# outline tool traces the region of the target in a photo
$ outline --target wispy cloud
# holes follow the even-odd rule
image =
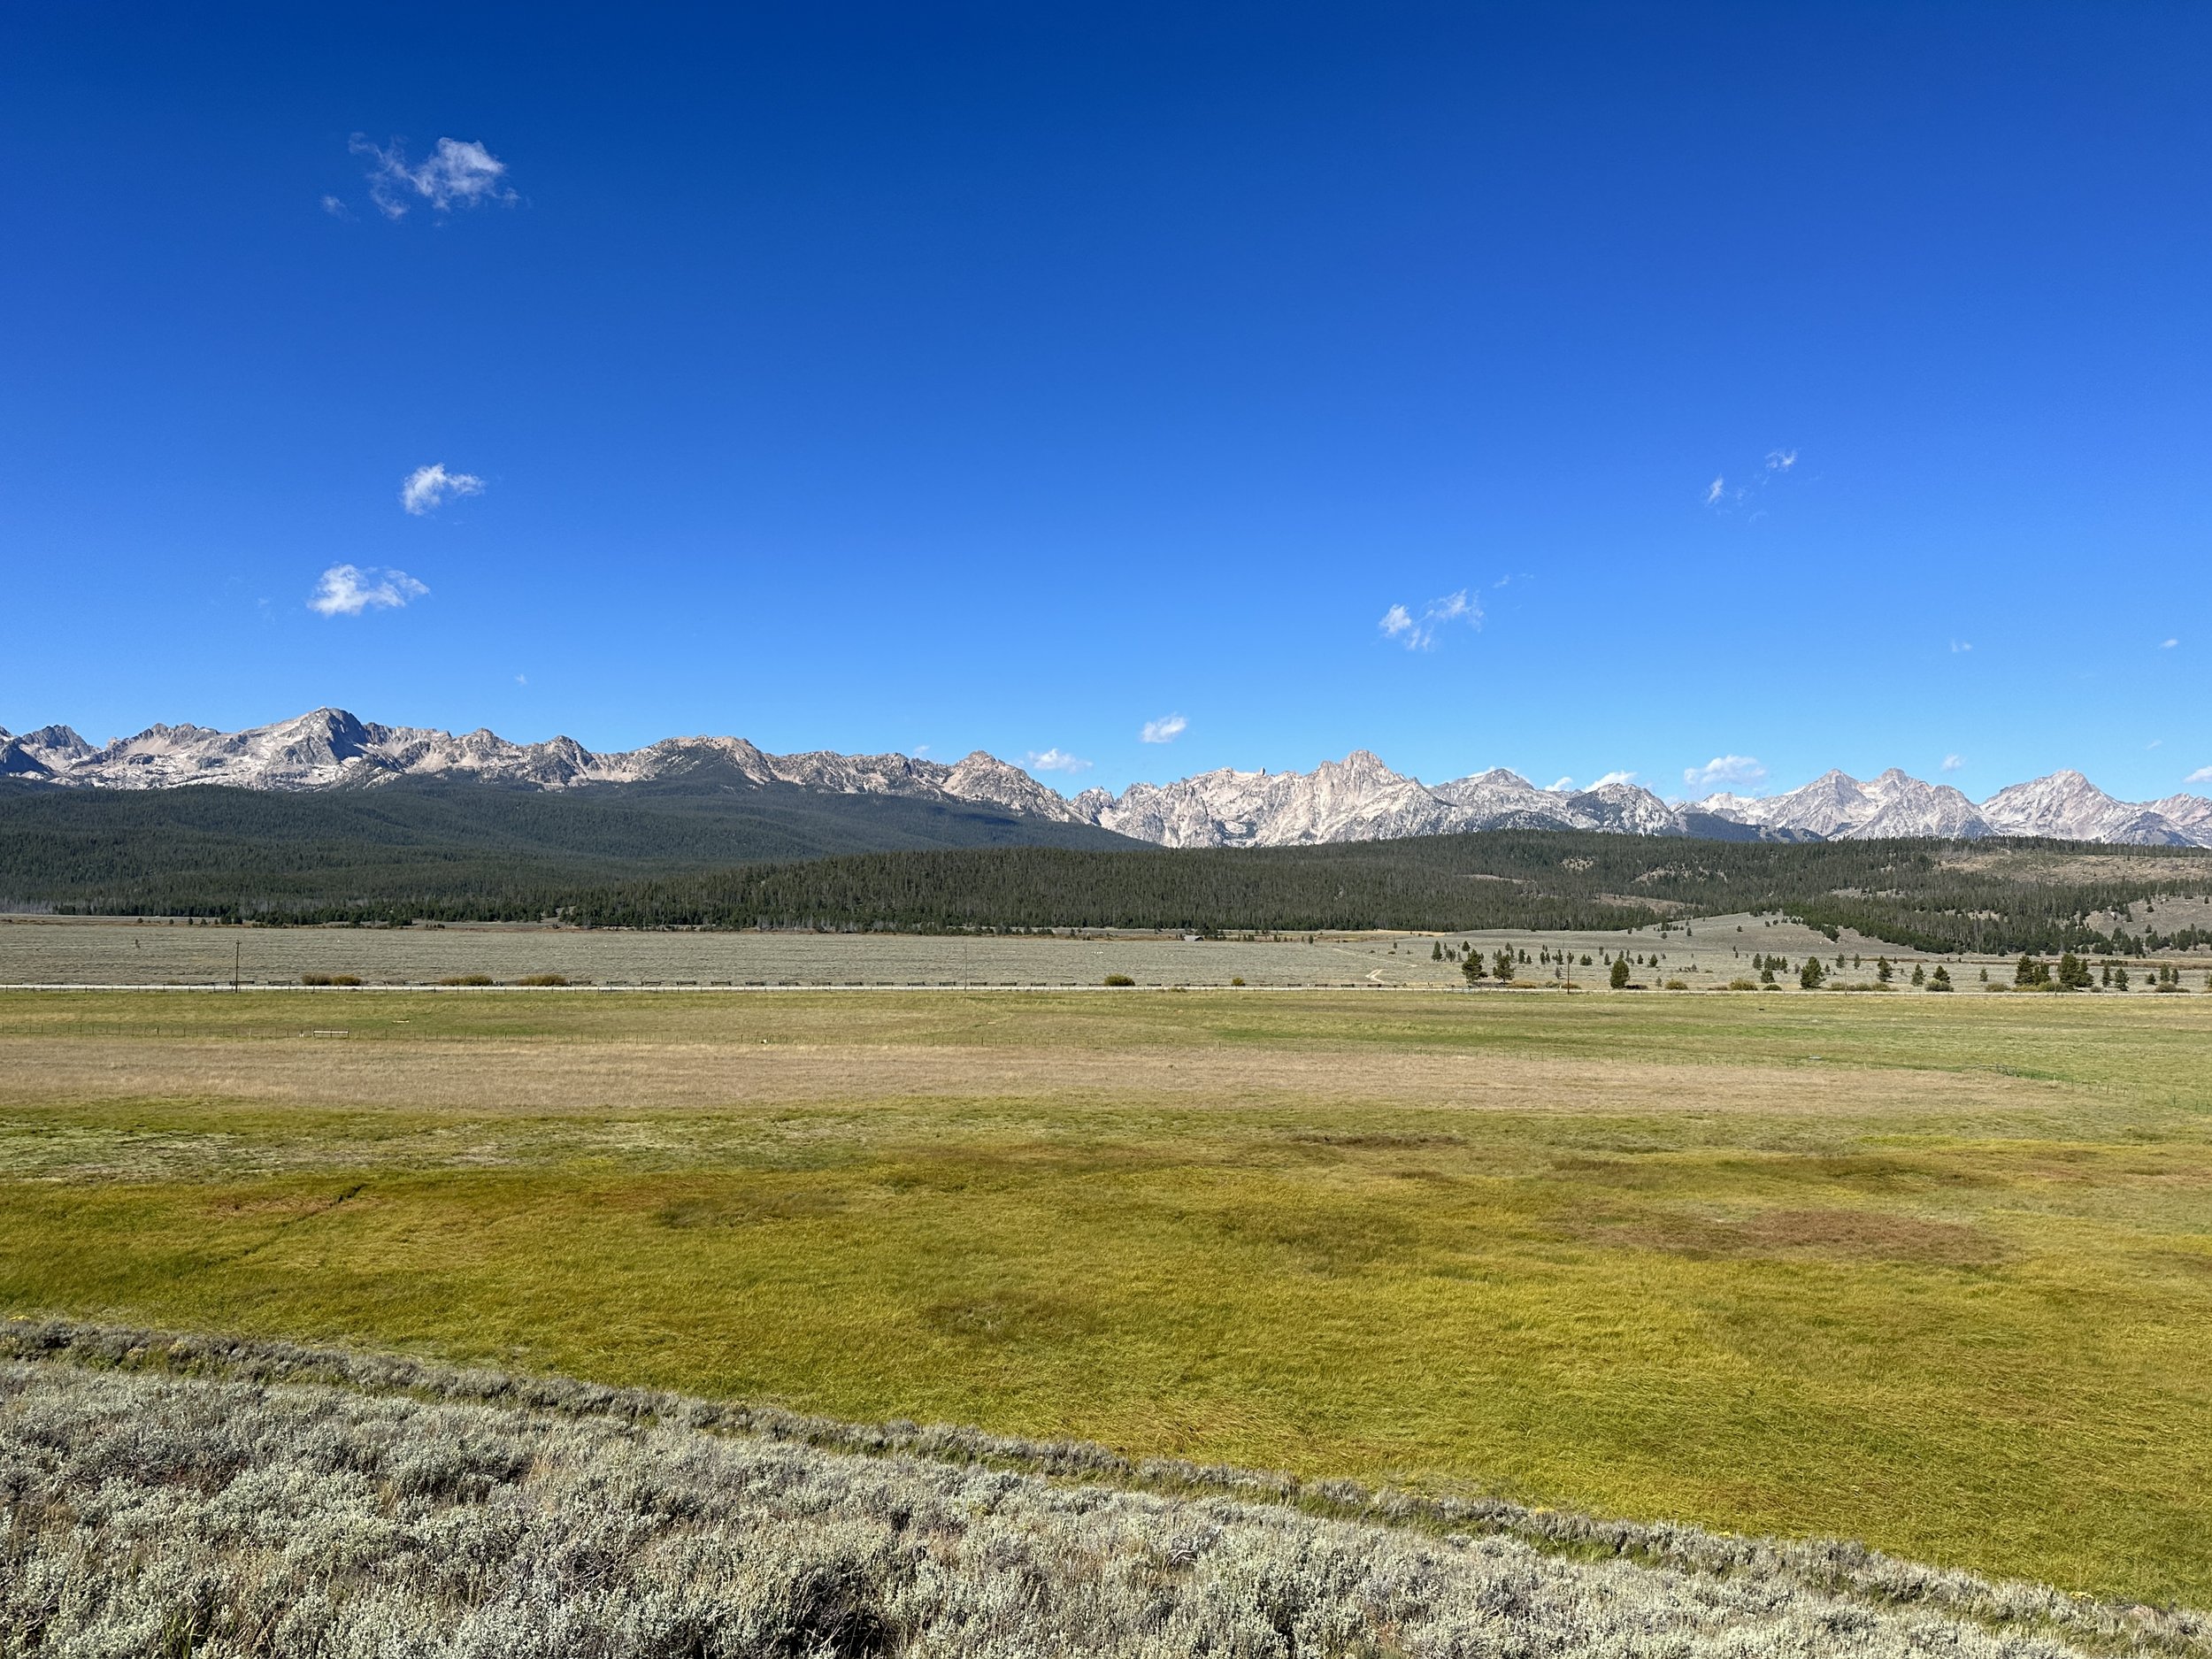
[[[1056,747],[1041,752],[1032,751],[1026,757],[1028,770],[1069,773],[1079,772],[1089,768],[1093,763],[1061,750]]]
[[[1574,787],[1571,776],[1562,776],[1547,787],[1551,792],[1563,792],[1571,790]]]
[[[1634,782],[1637,773],[1632,771],[1615,771],[1605,773],[1586,787],[1594,790],[1613,785]]]
[[[1485,617],[1480,605],[1471,599],[1464,588],[1454,593],[1428,602],[1417,613],[1402,603],[1393,603],[1379,620],[1379,626],[1385,637],[1399,641],[1409,650],[1425,650],[1434,646],[1440,627],[1459,622],[1479,630]]]
[[[1768,777],[1767,770],[1755,757],[1730,754],[1714,757],[1702,766],[1686,769],[1683,775],[1686,785],[1694,788],[1713,789],[1717,787],[1755,787]]]
[[[1179,713],[1173,713],[1144,723],[1141,730],[1141,741],[1148,744],[1169,744],[1187,729],[1188,720]]]
[[[1974,648],[1971,642],[1953,639],[1949,643],[1949,651],[1954,654],[1970,653]]]
[[[2194,771],[2183,780],[2190,784],[2212,783],[2212,766],[2206,766]]]
[[[1758,503],[1775,480],[1793,472],[1799,462],[1800,453],[1796,449],[1777,449],[1767,451],[1749,484],[1729,485],[1724,471],[1715,475],[1701,495],[1702,504],[1724,516],[1749,507],[1747,523],[1767,516]]]
[[[326,194],[321,197],[321,207],[326,214],[342,219],[351,219],[353,215],[343,201],[334,195]]]
[[[339,564],[324,571],[307,605],[323,616],[357,615],[369,609],[398,608],[430,592],[426,586],[401,571],[358,567],[351,564]]]
[[[2177,638],[2168,638],[2162,642],[2160,649],[2171,649],[2177,648],[2179,642]]]
[[[503,180],[508,169],[480,142],[440,138],[432,155],[419,165],[409,165],[402,144],[396,139],[388,148],[379,146],[357,133],[349,143],[351,153],[374,158],[368,177],[371,198],[388,219],[399,220],[419,202],[427,202],[435,211],[448,212],[455,206],[473,206],[487,203],[513,203],[519,197]]]
[[[1941,764],[1940,770],[1947,774],[1955,772],[1964,768],[1967,763],[1963,756],[1955,753],[1946,755]]]
[[[403,508],[410,515],[421,516],[433,511],[449,498],[480,495],[485,488],[482,478],[463,472],[449,472],[442,463],[418,467],[403,480],[399,498]]]

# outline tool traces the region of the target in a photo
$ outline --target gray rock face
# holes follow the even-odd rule
[[[1839,771],[1831,771],[1811,783],[1781,795],[1755,800],[1732,795],[1717,795],[1693,804],[1694,809],[1742,823],[1828,839],[1881,839],[1915,837],[1971,839],[1996,833],[1964,794],[1948,786],[1931,785],[1893,768],[1864,784]]]
[[[192,726],[158,726],[97,749],[65,726],[51,726],[0,743],[0,776],[90,787],[146,789],[209,784],[286,792],[373,787],[406,778],[460,778],[545,790],[687,779],[739,786],[781,783],[835,794],[897,795],[989,804],[1061,822],[1084,822],[1065,800],[1018,770],[979,751],[954,767],[895,755],[854,757],[826,752],[777,757],[738,737],[670,738],[634,752],[596,753],[565,735],[541,743],[517,744],[483,728],[464,734],[364,722],[344,710],[321,709],[288,721],[230,733]]]
[[[1583,790],[1542,788],[1503,768],[1426,786],[1363,749],[1302,773],[1217,770],[1165,784],[1135,783],[1118,795],[1093,787],[1069,800],[1025,772],[979,749],[953,765],[900,755],[769,754],[741,737],[671,737],[634,751],[593,752],[570,737],[518,745],[482,728],[465,734],[367,723],[342,710],[320,709],[290,720],[235,733],[165,724],[97,748],[64,725],[0,738],[0,780],[88,787],[153,789],[208,783],[280,791],[373,787],[406,778],[465,778],[546,791],[680,780],[737,787],[783,784],[830,794],[897,795],[981,804],[1055,822],[1093,825],[1162,847],[1294,846],[1498,829],[1581,829],[1642,835],[1814,840],[2032,835],[2115,844],[2212,847],[2212,800],[2182,793],[2149,804],[2119,803],[2070,770],[2001,790],[1978,807],[1961,792],[1891,769],[1865,783],[1835,770],[1795,790],[1766,798],[1723,794],[1673,805],[1640,786],[1614,781]]]
[[[1999,833],[2135,845],[2212,845],[2212,839],[2200,840],[2155,807],[2118,802],[2098,789],[2080,772],[2068,770],[2001,790],[1983,804],[1984,816]]]

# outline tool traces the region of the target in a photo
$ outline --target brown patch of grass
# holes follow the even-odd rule
[[[816,1218],[840,1213],[850,1206],[849,1195],[839,1189],[818,1187],[770,1189],[749,1187],[743,1190],[694,1193],[670,1199],[656,1210],[651,1219],[658,1225],[677,1230],[745,1227],[777,1222]]]
[[[1835,1183],[1855,1190],[1886,1194],[1921,1192],[1935,1189],[2000,1187],[2007,1183],[1986,1171],[1932,1158],[1913,1158],[1885,1154],[1833,1155],[1808,1154],[1755,1161],[1729,1160],[1719,1166],[1730,1171],[1801,1183]]]
[[[1586,1240],[1609,1246],[1656,1250],[1700,1257],[1789,1259],[1797,1256],[1952,1267],[1993,1265],[2009,1255],[2001,1240],[1974,1225],[1892,1212],[1832,1208],[1778,1208],[1757,1211],[1741,1220],[1650,1210],[1632,1220],[1588,1223],[1573,1229]]]
[[[1069,1047],[1025,1050],[994,1044],[673,1040],[662,1041],[501,1039],[357,1041],[340,1049],[293,1036],[247,1040],[0,1037],[0,1103],[211,1098],[299,1105],[566,1114],[619,1104],[626,1110],[927,1099],[1130,1102],[1172,1100],[1217,1107],[1316,1101],[1570,1116],[1717,1114],[1816,1118],[1848,1114],[1944,1117],[2046,1098],[2034,1082],[1986,1072],[1835,1071],[1813,1096],[1794,1066],[1597,1059],[1502,1052],[1481,1055],[1300,1043],[1271,1048]]]
[[[1212,1217],[1218,1233],[1235,1242],[1285,1254],[1300,1271],[1335,1278],[1387,1263],[1403,1263],[1417,1253],[1424,1233],[1410,1220],[1371,1205],[1308,1205],[1298,1212],[1286,1212],[1270,1208],[1240,1207],[1219,1211]]]
[[[1097,1320],[1088,1307],[1065,1297],[1025,1291],[1002,1290],[933,1302],[921,1311],[921,1324],[935,1334],[973,1343],[1012,1343],[1038,1339],[1064,1339],[1083,1335],[1097,1327]]]

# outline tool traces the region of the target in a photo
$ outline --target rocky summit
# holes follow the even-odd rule
[[[321,709],[284,722],[229,733],[192,725],[157,726],[99,747],[62,725],[0,737],[0,779],[61,787],[148,790],[211,783],[277,792],[371,788],[408,779],[472,780],[547,791],[670,782],[733,788],[787,786],[826,794],[896,795],[979,804],[1049,822],[1093,825],[1144,842],[1172,848],[1305,845],[1506,828],[1595,830],[1630,834],[1780,840],[2033,837],[2123,845],[2212,847],[2212,799],[2181,793],[2148,804],[2117,801],[2071,770],[2006,787],[1978,804],[1959,790],[1890,770],[1866,782],[1834,770],[1793,791],[1760,798],[1724,793],[1673,803],[1632,782],[1545,789],[1503,768],[1426,786],[1363,749],[1302,773],[1219,769],[1164,784],[1134,783],[1118,795],[1094,787],[1070,799],[982,750],[952,764],[897,755],[770,754],[741,737],[672,737],[632,751],[596,752],[567,737],[519,745],[483,729],[463,734],[365,722],[342,710]]]

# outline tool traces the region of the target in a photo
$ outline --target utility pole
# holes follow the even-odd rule
[[[242,955],[242,941],[234,941],[234,951],[233,991],[235,995],[240,989],[240,980]]]

